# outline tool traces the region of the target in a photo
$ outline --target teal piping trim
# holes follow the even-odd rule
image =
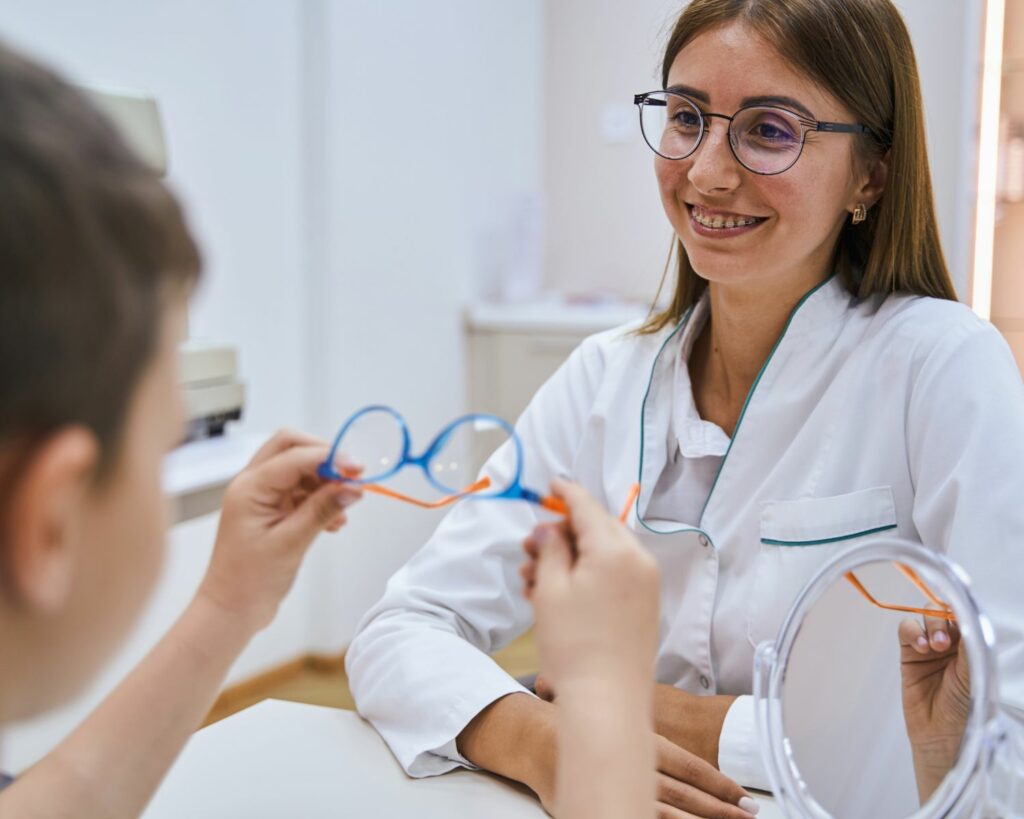
[[[703,530],[691,527],[686,527],[668,532],[656,530],[647,525],[639,510],[639,501],[642,494],[642,482],[644,462],[645,442],[644,422],[646,415],[646,408],[653,381],[656,368],[665,349],[687,324],[696,305],[691,305],[687,310],[677,326],[665,340],[656,355],[652,366],[648,383],[642,403],[640,422],[640,458],[638,474],[638,482],[641,486],[641,490],[638,494],[635,503],[635,510],[637,521],[648,531],[658,535],[673,534],[690,531],[697,531],[708,536]]]
[[[802,547],[828,544],[856,538],[890,530],[897,528],[896,524],[883,526],[850,534],[825,539],[806,541],[790,541],[761,538],[761,543],[771,545],[790,547]]]
[[[811,296],[833,279],[836,274],[834,273],[807,292],[793,308],[779,337],[776,341],[760,370],[745,399],[728,447],[717,472],[710,491],[701,511],[700,521],[702,521],[707,507],[710,501],[737,437],[750,402],[763,376],[787,332],[796,314]]]

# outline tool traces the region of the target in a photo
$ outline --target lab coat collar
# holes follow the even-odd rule
[[[676,371],[692,345],[696,335],[704,325],[709,308],[708,295],[706,291],[699,301],[688,310],[679,323],[669,334],[655,355],[641,409],[641,432],[639,480],[641,488],[636,505],[637,517],[643,521],[657,483],[676,444],[673,435],[670,441],[674,408],[679,397],[676,393]],[[746,406],[780,347],[797,339],[823,330],[830,336],[838,334],[854,301],[838,275],[834,275],[809,291],[796,305],[752,388],[741,412],[737,430],[742,422]],[[732,446],[732,441],[725,455],[727,459]],[[692,389],[687,400],[692,401]]]

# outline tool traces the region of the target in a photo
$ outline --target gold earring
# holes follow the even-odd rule
[[[852,223],[856,225],[864,221],[867,216],[867,207],[863,204],[857,204],[852,213]]]

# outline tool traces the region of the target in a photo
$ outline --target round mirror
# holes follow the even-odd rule
[[[966,576],[955,565],[916,544],[889,539],[846,551],[820,570],[800,594],[775,639],[758,647],[755,669],[755,692],[763,753],[777,803],[788,816],[887,819],[979,815],[994,748],[1005,734],[1005,721],[999,718],[992,628],[973,599]]]

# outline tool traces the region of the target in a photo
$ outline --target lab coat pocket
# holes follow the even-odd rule
[[[786,614],[800,591],[823,564],[847,548],[853,547],[881,533],[895,529],[897,525],[894,496],[890,486],[882,486],[831,497],[796,500],[768,501],[762,504],[760,520],[760,550],[756,560],[748,617],[748,637],[754,647],[764,640],[775,638]]]

